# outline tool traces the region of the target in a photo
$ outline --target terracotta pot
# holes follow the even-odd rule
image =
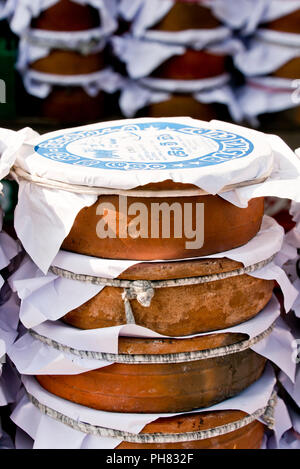
[[[99,92],[97,96],[93,97],[89,96],[80,86],[65,86],[55,86],[49,96],[40,102],[40,111],[43,116],[49,118],[65,123],[93,121],[103,117],[104,113],[103,97],[103,93]],[[93,73],[102,70],[105,65],[102,52],[98,53],[83,55],[75,51],[53,50],[47,57],[37,60],[30,66],[34,70],[45,73],[66,76],[70,76]]]
[[[156,25],[151,29],[169,31],[176,31],[192,29],[212,29],[220,26],[220,22],[214,17],[210,9],[200,5],[198,3],[176,2],[167,15]]]
[[[239,208],[218,196],[209,195],[185,197],[179,196],[161,198],[153,197],[127,197],[127,201],[122,197],[111,195],[99,196],[96,203],[81,210],[77,216],[70,232],[62,244],[62,249],[83,254],[99,257],[115,259],[153,260],[180,259],[207,255],[228,250],[243,245],[256,235],[260,228],[264,209],[264,203],[263,198],[252,199],[247,208]],[[126,215],[118,203],[127,203],[128,211],[135,202],[142,203],[145,216],[141,223],[142,229],[141,237],[132,237],[127,234],[127,227],[136,216]],[[197,227],[197,238],[196,245],[186,244],[194,238],[187,239],[184,229],[179,234],[178,227],[187,228],[187,219]],[[154,212],[154,203],[159,204],[165,202],[164,225],[170,226],[170,233],[162,231],[162,217]],[[107,238],[100,228],[100,223],[108,225],[112,231]],[[174,203],[180,204],[176,206],[176,215],[171,211],[170,222],[166,219],[170,208]],[[204,207],[204,227],[200,215],[195,212],[198,207]],[[204,237],[204,243],[202,247],[200,238],[203,231]],[[166,188],[173,187],[178,188],[171,183],[165,185]],[[189,218],[187,206],[192,210]],[[184,213],[187,217],[184,222]]]
[[[148,106],[147,107],[142,114],[148,117],[169,117],[188,116],[197,119],[208,121],[216,119],[218,115],[215,108],[214,104],[207,104],[201,103],[194,99],[194,97],[190,95],[186,95],[174,94],[171,99],[163,102],[158,103],[154,103]]]
[[[87,5],[81,5],[70,0],[60,0],[56,4],[45,10],[36,18],[33,19],[31,24],[33,28],[56,31],[79,31],[94,28],[100,26],[100,18],[97,10]]]
[[[298,79],[300,74],[300,57],[298,57],[291,60],[274,72],[271,74],[274,76],[282,78],[294,79]]]
[[[242,352],[222,357],[199,360],[194,362],[154,364],[113,364],[109,366],[77,375],[46,375],[36,376],[39,383],[48,391],[60,397],[88,407],[111,412],[148,413],[183,412],[198,408],[210,406],[237,394],[257,380],[261,375],[267,362],[265,358],[248,349]],[[119,341],[119,354],[166,354],[199,350],[237,343],[247,337],[241,334],[214,334],[213,337],[206,336],[189,339],[142,339],[121,337]]]
[[[269,22],[268,23],[263,25],[264,28],[272,29],[278,31],[293,33],[300,33],[300,9],[297,10],[283,17],[274,20]]]
[[[204,51],[196,51],[189,48],[182,56],[175,56],[169,59],[154,71],[151,76],[160,78],[173,79],[182,79],[189,80],[207,78],[213,77],[221,75],[225,72],[225,56],[212,54]]]
[[[87,74],[99,71],[103,69],[105,65],[102,52],[85,55],[75,51],[54,50],[46,57],[38,60],[31,64],[31,68],[40,72],[61,75],[76,75]]]
[[[262,444],[264,432],[264,425],[260,422],[256,420],[245,427],[226,434],[203,440],[174,443],[158,443],[152,444],[142,443],[138,444],[134,443],[122,442],[116,449],[260,449]],[[237,421],[248,415],[241,411],[231,410],[224,411],[206,412],[196,414],[175,416],[177,417],[161,418],[145,426],[141,433],[181,433],[206,430]]]
[[[252,277],[248,275],[239,276],[196,285],[160,288],[156,289],[150,307],[144,307],[136,300],[130,301],[136,324],[143,326],[162,334],[172,336],[181,336],[227,328],[250,319],[263,309],[271,297],[274,284],[273,280],[265,280]],[[63,319],[66,323],[81,329],[92,329],[116,326],[126,323],[124,303],[122,299],[123,288],[105,287],[101,292],[90,300],[66,315]],[[132,280],[146,279],[151,280],[174,279],[198,276],[202,276],[231,271],[242,267],[241,263],[224,258],[152,264],[138,264],[130,268],[118,277],[123,279]]]
[[[41,115],[50,119],[63,123],[78,123],[94,121],[104,117],[105,113],[104,99],[104,95],[101,91],[95,98],[90,96],[80,87],[62,87],[56,86],[52,91],[48,97],[44,99],[39,103]]]

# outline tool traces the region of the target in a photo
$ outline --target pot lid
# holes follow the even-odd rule
[[[228,186],[260,182],[269,175],[273,167],[273,155],[272,150],[264,134],[256,131],[219,121],[206,122],[185,117],[183,118],[145,118],[106,122],[75,128],[56,131],[37,137],[23,145],[18,154],[16,166],[33,176],[36,176],[70,185],[74,185],[125,190],[148,184],[167,180],[194,185],[210,193],[217,193]]]

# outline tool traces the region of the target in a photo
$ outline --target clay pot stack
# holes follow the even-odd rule
[[[235,61],[236,67],[246,76],[246,83],[240,92],[239,101],[245,116],[252,124],[257,125],[259,116],[273,113],[273,119],[278,117],[279,124],[284,126],[285,121],[289,129],[292,126],[298,127],[300,120],[299,107],[300,101],[299,94],[300,62],[300,3],[296,1],[278,2],[273,0],[267,5],[257,28],[247,40],[246,50],[236,56]],[[268,122],[266,115],[264,120]]]
[[[215,16],[213,8],[208,6],[205,2],[180,0],[174,0],[172,5],[167,1],[159,5],[148,0],[140,0],[136,13],[126,0],[122,0],[119,7],[121,19],[128,22],[128,31],[121,36],[113,38],[114,51],[119,60],[125,64],[128,75],[120,100],[121,111],[126,117],[141,116],[157,117],[186,115],[203,120],[209,120],[216,117],[229,116],[227,105],[233,118],[238,119],[238,112],[229,85],[229,77],[227,73],[227,59],[231,54],[231,49],[223,45],[231,36],[231,31]]]
[[[235,187],[251,188],[265,178],[272,151],[267,152],[264,138],[247,130],[219,122],[217,127],[188,119],[143,119],[93,125],[40,137],[30,134],[18,154],[12,174],[21,184],[15,218],[16,231],[30,257],[25,258],[20,268],[10,279],[10,284],[21,298],[20,320],[27,329],[10,350],[10,357],[23,377],[25,391],[11,418],[41,445],[84,445],[67,436],[69,426],[84,438],[92,432],[95,438],[88,446],[107,445],[119,448],[261,448],[267,424],[273,421],[275,400],[272,394],[275,378],[269,363],[274,354],[254,350],[255,346],[265,340],[266,347],[279,313],[278,303],[272,295],[275,279],[283,284],[272,262],[282,243],[283,231],[272,219],[264,217],[264,197],[250,198],[247,208],[241,208],[218,194],[207,193],[191,178],[215,171],[212,183],[216,184],[224,170],[230,184],[223,189],[229,196],[234,178],[243,179]],[[187,204],[190,210],[190,227],[198,227],[199,206],[204,210],[202,242],[193,247],[187,227],[178,235],[178,227],[187,220]],[[237,147],[242,154],[252,155],[247,174],[252,171],[257,159],[263,169],[262,180],[256,171],[251,177],[252,186],[238,170],[245,163],[237,159]],[[174,226],[165,237],[165,221],[153,211],[159,201],[174,208],[168,219]],[[160,173],[169,163],[173,173],[188,174],[188,181],[175,182]],[[40,216],[30,224],[30,237],[23,230],[22,218],[33,211]],[[147,213],[146,219],[141,217],[132,236],[136,203]],[[196,158],[203,171],[189,171],[190,162],[195,163],[194,144],[204,153]],[[168,158],[170,150],[178,152],[178,138],[186,160]],[[38,168],[34,175],[27,172],[29,162]],[[102,235],[107,223],[113,231],[112,236]],[[119,177],[124,163],[127,178]],[[233,175],[226,172],[233,159]],[[160,150],[149,157],[149,148]],[[59,430],[48,435],[53,424]],[[221,157],[227,159],[223,166],[218,166]],[[146,237],[146,226],[151,228],[151,236]],[[31,235],[40,227],[39,237]],[[38,428],[47,433],[47,442]],[[223,429],[219,434],[214,429],[219,426]],[[40,170],[47,178],[38,176]]]
[[[59,122],[87,122],[101,118],[104,114],[104,101],[105,91],[114,91],[113,79],[105,51],[108,38],[117,27],[117,23],[112,13],[109,9],[109,2],[79,2],[71,0],[59,0],[53,3],[49,8],[47,4],[39,4],[37,8],[38,14],[29,18],[27,27],[17,21],[22,13],[22,0],[18,0],[16,13],[11,22],[11,27],[20,37],[19,55],[17,67],[23,77],[24,85],[28,93],[37,98],[38,113],[44,117]]]

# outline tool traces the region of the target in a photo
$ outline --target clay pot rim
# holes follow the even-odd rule
[[[229,272],[243,267],[243,263],[232,260],[224,257],[225,258],[212,258],[193,260],[167,261],[161,262],[142,262],[129,267],[116,278],[126,280],[154,280],[176,279],[209,275],[213,275],[219,273]]]
[[[232,345],[248,339],[249,335],[241,333],[215,333],[189,338],[182,338],[180,339],[172,338],[150,339],[120,336],[118,344],[119,348],[119,354],[134,355],[147,354],[151,355],[185,353],[218,348],[224,346]]]

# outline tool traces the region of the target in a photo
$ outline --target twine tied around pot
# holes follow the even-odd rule
[[[208,275],[175,279],[148,281],[150,280],[135,280],[109,279],[92,275],[78,274],[56,266],[51,266],[49,270],[53,274],[67,279],[90,283],[94,285],[100,285],[104,287],[109,286],[119,288],[124,288],[122,298],[124,302],[125,315],[127,324],[136,324],[130,300],[136,299],[143,307],[149,307],[153,298],[155,293],[155,289],[160,288],[169,288],[173,287],[197,285],[234,277],[251,273],[262,268],[272,262],[276,254],[273,254],[270,258],[251,265],[247,267],[242,267],[228,272],[224,272]]]

